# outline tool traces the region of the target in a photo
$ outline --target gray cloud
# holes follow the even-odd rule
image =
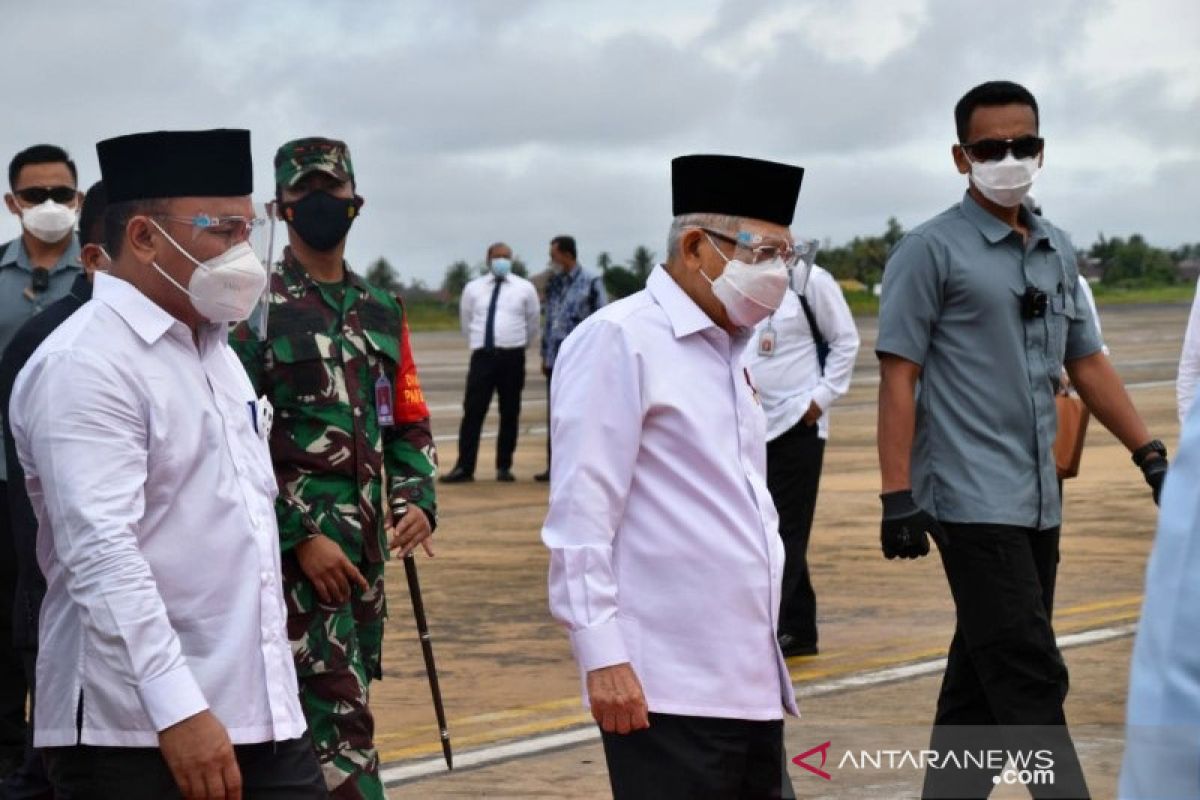
[[[949,161],[953,102],[972,84],[999,76],[1024,81],[1039,95],[1051,157],[1037,189],[1051,215],[1088,243],[1100,229],[1112,235],[1139,230],[1164,245],[1193,239],[1200,156],[1194,133],[1200,120],[1200,96],[1178,98],[1173,76],[1154,64],[1151,41],[1117,54],[1122,70],[1098,70],[1076,58],[1091,26],[1102,25],[1115,6],[1079,0],[1018,0],[1002,5],[929,0],[913,19],[908,40],[888,52],[876,14],[854,22],[860,39],[880,35],[878,58],[862,60],[834,51],[811,30],[780,29],[769,43],[747,47],[745,35],[783,7],[760,0],[661,2],[651,11],[628,0],[557,5],[541,0],[389,3],[235,2],[215,0],[202,4],[20,4],[6,10],[10,63],[20,66],[6,93],[10,112],[0,136],[0,155],[42,140],[64,143],[76,154],[86,183],[97,177],[92,144],[108,135],[155,128],[243,126],[252,128],[260,198],[271,194],[271,157],[279,142],[316,132],[349,141],[368,206],[352,234],[349,258],[359,266],[382,253],[407,275],[438,283],[444,266],[457,258],[480,259],[487,241],[509,239],[532,265],[543,264],[546,241],[556,233],[576,233],[587,262],[604,249],[624,259],[638,243],[660,252],[669,214],[669,159],[683,152],[734,152],[801,163],[808,168],[796,229],[835,242],[879,230],[892,214],[909,227],[957,200],[964,184]],[[812,0],[801,7],[835,19],[846,5]],[[49,57],[46,43],[76,58]],[[1155,9],[1188,0],[1156,0]],[[0,235],[17,232],[10,219]]]

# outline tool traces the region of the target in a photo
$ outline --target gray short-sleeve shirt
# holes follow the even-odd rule
[[[1064,361],[1091,355],[1102,348],[1079,284],[1074,252],[1066,235],[1049,223],[1022,210],[1031,233],[1027,243],[1012,228],[983,209],[968,195],[958,204],[911,231],[896,246],[888,260],[883,280],[877,353],[898,356],[922,366],[916,401],[916,428],[911,467],[915,501],[941,521],[972,524],[1004,524],[1045,530],[1061,524],[1061,510],[1052,448],[1057,424],[1054,394]],[[1021,312],[1021,297],[1029,285],[1047,294],[1048,304],[1043,317],[1025,319]]]

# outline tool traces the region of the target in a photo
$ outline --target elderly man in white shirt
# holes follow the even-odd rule
[[[780,518],[779,531],[786,551],[778,634],[784,657],[818,654],[817,605],[806,558],[829,427],[829,408],[848,391],[860,340],[848,305],[832,274],[812,262],[812,254],[806,253],[806,258],[790,274],[790,289],[778,311],[758,324],[752,344],[747,348],[745,361],[760,392],[767,417],[767,482]],[[806,245],[815,249],[815,241]]]
[[[56,796],[93,798],[234,797],[314,798],[327,796],[301,710],[286,627],[274,506],[277,491],[268,448],[270,414],[227,344],[229,323],[245,318],[261,297],[267,273],[247,243],[254,216],[249,132],[236,130],[134,134],[98,143],[97,151],[109,198],[106,243],[113,260],[110,274],[97,275],[93,298],[44,341],[17,378],[10,408],[12,429],[38,524],[38,559],[47,579],[40,640],[35,746],[43,749]]]
[[[787,269],[796,262],[790,226],[803,173],[799,167],[731,156],[695,155],[672,161],[674,221],[670,232],[667,264],[653,269],[646,289],[600,310],[575,329],[559,353],[553,377],[551,497],[542,537],[550,552],[549,596],[552,614],[568,629],[593,717],[601,728],[613,791],[616,798],[775,797],[789,789],[782,738],[784,712],[797,713],[791,680],[775,637],[784,554],[765,477],[766,423],[758,390],[741,361],[755,324],[779,306],[787,289]]]
[[[459,454],[454,468],[440,479],[445,483],[471,482],[474,477],[483,422],[494,394],[498,396],[499,428],[496,450],[496,479],[502,482],[513,482],[515,478],[511,470],[517,440],[522,393],[525,381],[525,352],[532,342],[539,323],[540,307],[536,289],[531,282],[511,272],[513,258],[512,249],[501,241],[489,246],[486,256],[488,273],[469,282],[464,289],[460,302],[460,323],[471,352],[458,444]]]

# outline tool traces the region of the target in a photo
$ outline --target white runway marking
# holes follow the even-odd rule
[[[459,769],[490,765],[516,757],[540,754],[598,739],[600,733],[594,724],[566,731],[536,736],[455,754],[455,763]],[[845,691],[872,687],[937,674],[944,670],[945,658],[937,658],[910,664],[873,670],[826,681],[795,685],[798,698],[818,697]],[[383,767],[381,777],[387,787],[446,772],[445,763],[440,756],[411,763]],[[1059,636],[1057,642],[1061,649],[1097,644],[1133,635],[1136,630],[1136,622]]]

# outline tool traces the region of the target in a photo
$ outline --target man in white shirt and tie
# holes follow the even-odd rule
[[[512,272],[513,257],[511,248],[501,241],[489,246],[486,255],[488,273],[467,283],[460,300],[460,322],[471,351],[459,438],[459,454],[455,467],[439,479],[444,483],[473,482],[483,422],[494,394],[498,396],[499,414],[499,431],[496,449],[496,479],[502,482],[515,481],[511,468],[517,440],[521,398],[525,380],[525,351],[532,342],[538,326],[540,307],[536,290],[531,282]]]
[[[788,269],[798,261],[789,230],[804,170],[794,166],[731,156],[695,155],[672,161],[674,218],[669,234],[667,263],[651,272],[646,289],[596,312],[574,330],[559,352],[553,375],[552,432],[554,451],[549,512],[541,535],[550,552],[549,596],[552,614],[568,629],[593,717],[601,728],[613,792],[617,798],[778,797],[790,790],[783,747],[783,714],[797,712],[793,689],[776,637],[784,556],[776,513],[766,482],[766,421],[757,389],[741,361],[755,324],[779,307],[787,289]]]
[[[10,405],[11,426],[38,524],[38,560],[47,578],[38,657],[35,747],[42,748],[57,797],[126,800],[172,797],[318,798],[328,796],[306,730],[286,628],[274,507],[277,491],[268,448],[270,416],[227,343],[229,324],[246,318],[261,297],[268,275],[247,242],[254,219],[248,130],[138,133],[101,142],[96,146],[109,200],[105,236],[112,272],[96,276],[93,298],[49,336],[19,373]]]
[[[811,261],[816,252],[807,255],[790,274],[790,287],[778,311],[757,325],[753,341],[746,351],[746,363],[759,390],[767,417],[767,481],[780,518],[779,529],[786,553],[778,635],[784,657],[818,654],[817,605],[807,563],[807,552],[829,427],[829,407],[848,391],[860,340],[848,305],[833,275]],[[805,244],[815,250],[815,242]]]

